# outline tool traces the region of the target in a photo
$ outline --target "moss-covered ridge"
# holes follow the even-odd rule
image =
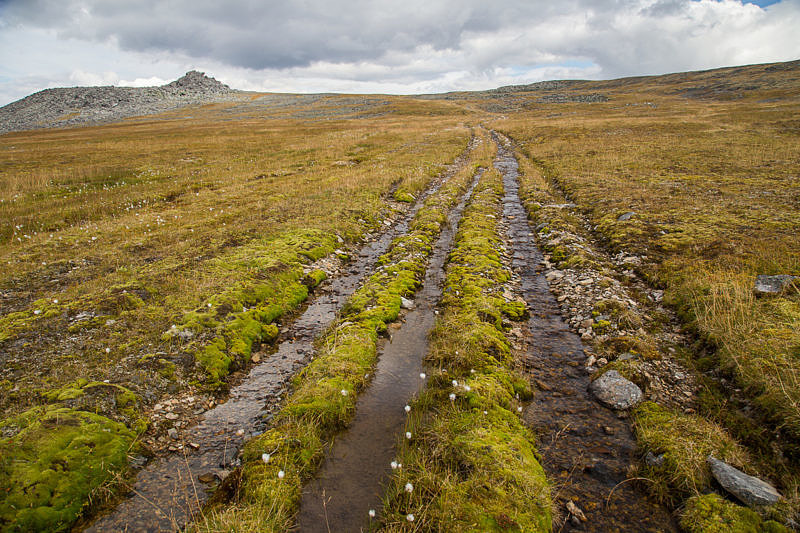
[[[502,246],[497,222],[502,188],[499,174],[491,169],[484,174],[461,221],[454,249],[450,255],[441,312],[431,336],[431,345],[427,360],[433,370],[427,390],[413,403],[407,429],[413,437],[404,441],[397,461],[402,464],[393,477],[384,499],[383,526],[385,530],[472,531],[551,531],[551,519],[549,487],[536,453],[533,435],[516,414],[521,402],[532,395],[528,382],[515,372],[510,344],[504,333],[504,317],[521,315],[520,309],[506,309],[502,295],[504,282],[510,278],[510,269],[502,263],[499,251]],[[405,483],[412,483],[412,493],[407,492]]]
[[[0,441],[0,531],[66,531],[89,504],[97,491],[111,481],[115,473],[125,469],[128,455],[136,435],[123,424],[95,414],[64,407],[47,406],[34,408],[23,414],[0,423],[4,436]]]
[[[223,378],[236,368],[246,363],[250,356],[253,345],[260,342],[268,342],[277,337],[278,329],[274,322],[287,313],[297,308],[308,296],[310,289],[324,280],[324,273],[316,272],[309,275],[305,274],[306,265],[333,252],[337,244],[336,235],[316,230],[297,230],[247,247],[213,266],[222,275],[227,271],[243,269],[261,274],[255,279],[229,289],[208,299],[204,306],[185,314],[175,331],[166,332],[165,337],[186,330],[198,337],[192,349],[204,373],[207,387],[215,388],[221,385]]]
[[[433,243],[446,221],[447,214],[466,190],[475,170],[472,165],[459,171],[435,194],[431,195],[411,222],[409,231],[405,236],[395,239],[386,254],[379,259],[377,271],[365,281],[353,295],[337,320],[320,340],[318,355],[293,381],[293,391],[278,415],[274,427],[245,445],[237,502],[227,508],[208,511],[205,522],[197,527],[202,530],[231,530],[257,528],[263,531],[282,531],[290,526],[300,501],[302,483],[312,475],[322,459],[326,443],[349,422],[354,412],[358,392],[364,389],[377,358],[378,337],[399,314],[402,296],[412,296],[421,283]],[[489,154],[484,154],[483,158],[487,164]]]

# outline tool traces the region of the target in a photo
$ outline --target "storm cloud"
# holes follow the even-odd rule
[[[124,77],[140,79],[172,79],[186,66],[200,67],[233,86],[254,89],[304,91],[314,90],[410,92],[482,88],[531,81],[553,76],[604,78],[800,58],[800,42],[795,33],[800,24],[800,0],[783,0],[766,8],[733,0],[568,0],[559,2],[486,0],[302,0],[298,1],[196,0],[123,2],[104,0],[7,0],[0,4],[0,46],[13,46],[12,38],[28,41],[0,72],[5,94],[25,80],[52,78],[51,84],[67,77],[122,82]],[[35,56],[54,46],[61,49],[49,52],[69,57],[60,72],[37,71]]]

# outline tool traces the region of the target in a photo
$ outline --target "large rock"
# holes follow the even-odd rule
[[[723,488],[748,506],[759,506],[776,504],[782,497],[774,487],[760,479],[746,474],[710,455],[707,460],[713,476]]]
[[[642,391],[637,385],[621,376],[617,370],[609,370],[591,383],[590,389],[594,396],[602,403],[612,408],[621,410],[631,408],[640,402],[642,398]]]
[[[755,282],[754,291],[757,295],[764,295],[779,294],[785,290],[792,282],[796,280],[800,281],[800,277],[789,275],[758,275]]]

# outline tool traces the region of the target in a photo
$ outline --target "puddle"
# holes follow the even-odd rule
[[[503,214],[513,248],[512,265],[515,273],[520,279],[524,298],[529,304],[531,316],[527,324],[527,351],[522,362],[536,381],[538,392],[524,412],[524,420],[536,433],[544,467],[554,491],[554,499],[559,510],[566,516],[565,504],[570,499],[584,512],[588,520],[577,525],[567,519],[563,525],[554,525],[554,531],[602,531],[606,532],[639,531],[678,531],[674,520],[667,509],[653,502],[629,479],[628,468],[633,462],[636,445],[629,422],[593,400],[588,390],[589,378],[584,369],[584,344],[562,319],[558,303],[550,292],[542,271],[543,256],[534,242],[524,209],[518,195],[518,164],[512,153],[498,141],[499,150],[494,165],[502,174],[505,191],[503,202]]]
[[[440,188],[466,159],[469,148],[419,199],[401,220],[376,239],[362,247],[344,271],[321,286],[304,311],[291,325],[287,339],[278,345],[276,351],[251,368],[248,375],[232,388],[228,400],[205,413],[197,425],[186,432],[189,442],[199,444],[197,451],[192,450],[153,460],[139,472],[129,497],[124,500],[109,514],[99,518],[85,530],[90,532],[119,531],[174,531],[186,525],[209,498],[208,483],[213,485],[237,466],[239,452],[245,440],[263,431],[272,411],[276,411],[281,397],[293,375],[308,362],[313,352],[313,341],[333,320],[336,314],[366,275],[372,271],[378,258],[385,252],[394,238],[407,232],[409,222],[421,207],[428,196]]]
[[[419,375],[423,370],[423,360],[428,348],[427,336],[435,321],[435,308],[441,297],[445,274],[444,267],[463,210],[483,171],[479,171],[458,205],[449,212],[448,221],[435,244],[427,269],[423,285],[416,295],[414,308],[407,313],[402,323],[382,349],[372,381],[367,390],[358,399],[355,417],[346,431],[336,438],[334,445],[316,476],[304,487],[301,506],[297,521],[297,530],[303,533],[356,532],[368,529],[370,509],[380,510],[384,483],[388,480],[391,472],[390,463],[396,454],[395,444],[404,430],[406,415],[404,407],[425,384]]]

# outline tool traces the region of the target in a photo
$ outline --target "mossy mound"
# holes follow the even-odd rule
[[[16,434],[0,441],[0,527],[5,531],[62,531],[68,529],[86,508],[93,493],[126,467],[128,454],[136,436],[122,424],[99,415],[67,408],[38,407],[2,423],[2,429]]]
[[[726,533],[730,532],[745,533],[788,533],[788,529],[779,523],[771,520],[765,520],[752,510],[729,501],[714,493],[691,497],[686,503],[680,519],[680,526],[690,533]]]
[[[656,455],[664,454],[664,461],[658,466],[643,465],[641,475],[655,481],[654,492],[660,500],[676,504],[683,498],[693,495],[710,487],[712,476],[706,461],[709,455],[713,455],[717,458],[739,468],[744,468],[749,462],[746,452],[725,430],[713,422],[699,416],[681,413],[664,408],[652,402],[644,402],[634,410],[634,426],[638,442],[645,452],[651,452]]]

